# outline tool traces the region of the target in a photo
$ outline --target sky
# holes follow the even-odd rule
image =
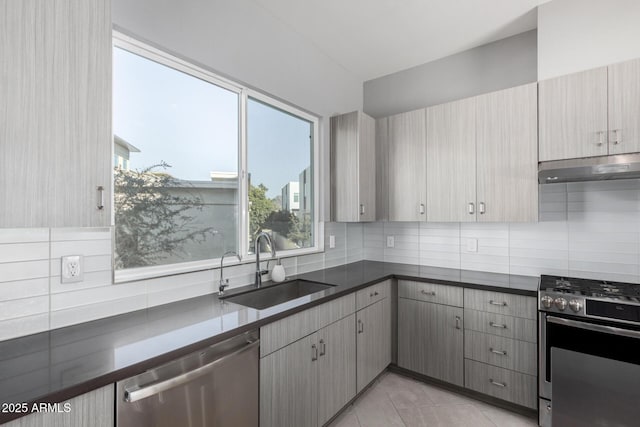
[[[142,151],[130,154],[130,168],[140,170],[163,161],[172,166],[167,171],[179,179],[209,181],[211,171],[238,172],[238,113],[239,95],[228,90],[141,57],[119,48],[114,48],[114,107],[114,133]],[[248,169],[253,185],[262,183],[270,189],[267,194],[271,199],[281,193],[281,188],[290,181],[297,181],[299,173],[309,166],[311,158],[311,123],[251,99],[248,103],[247,135],[248,143]]]

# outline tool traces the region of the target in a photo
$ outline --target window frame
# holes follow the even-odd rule
[[[311,166],[313,177],[312,187],[313,205],[313,231],[314,243],[311,247],[276,252],[279,259],[315,253],[324,252],[324,225],[320,220],[321,207],[319,170],[321,166],[320,147],[320,117],[260,91],[216,74],[205,67],[182,59],[176,55],[154,47],[113,29],[112,47],[123,49],[147,59],[236,93],[238,97],[238,170],[239,177],[238,190],[238,229],[236,237],[238,251],[242,257],[241,265],[255,262],[255,254],[249,254],[248,187],[247,161],[248,157],[247,132],[247,105],[249,97],[312,123],[313,134],[312,139]],[[220,266],[220,257],[203,260],[182,262],[162,265],[115,270],[115,209],[111,209],[112,234],[112,267],[114,283],[124,283],[139,280],[214,269]],[[111,189],[112,203],[115,202],[114,182],[112,169]],[[270,253],[260,253],[262,261],[269,259]],[[113,134],[111,151],[114,152]],[[238,264],[232,260],[229,264]]]

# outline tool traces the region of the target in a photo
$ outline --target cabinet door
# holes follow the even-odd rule
[[[609,154],[640,152],[640,59],[634,60],[608,66],[609,102]]]
[[[376,161],[375,120],[364,113],[360,113],[359,136],[359,140],[358,153],[359,157],[358,166],[358,189],[359,197],[358,216],[357,221],[376,221]]]
[[[447,221],[464,222],[476,220],[475,210],[476,196],[476,146],[475,97],[427,108],[426,113],[426,127],[427,131],[426,144],[427,188],[427,221]]]
[[[0,210],[0,227],[30,227],[105,226],[110,224],[111,136],[111,61],[112,39],[111,2],[107,0],[26,0],[4,2],[0,16],[0,95],[0,206],[11,206]],[[99,185],[104,187],[104,209],[97,210]]]
[[[336,221],[358,221],[358,207],[357,203],[359,199],[358,190],[359,186],[358,161],[358,128],[359,120],[357,111],[331,118],[331,189],[332,201],[331,205],[332,219]]]
[[[512,222],[537,221],[538,216],[537,145],[537,102],[536,83],[495,92],[477,97],[477,181],[478,221]]]
[[[375,125],[376,165],[376,220],[381,221],[387,221],[389,217],[388,214],[389,192],[389,181],[388,166],[389,162],[388,149],[388,118],[384,117],[376,120]]]
[[[355,313],[345,318],[324,328],[318,332],[318,346],[319,350],[318,369],[318,425],[323,425],[356,395],[356,368]]]
[[[607,155],[607,67],[595,69],[543,81],[538,83],[539,103],[539,161],[579,158],[603,155]]]
[[[463,370],[464,357],[463,348],[463,309],[461,308],[399,298],[398,303],[398,366],[457,385],[462,386],[464,381]]]
[[[426,195],[425,110],[422,109],[392,116],[389,119],[389,221],[424,221],[426,216]]]
[[[391,338],[390,299],[386,298],[357,312],[357,391],[359,392],[367,386],[379,374],[391,363]]]
[[[115,401],[114,390],[114,385],[112,384],[81,395],[59,404],[62,409],[68,404],[71,411],[58,413],[35,413],[2,425],[5,427],[39,427],[43,426],[52,427],[83,427],[87,426],[100,427],[114,427],[114,405]]]
[[[260,427],[315,427],[317,423],[317,356],[318,352],[317,343],[317,332],[260,359]]]

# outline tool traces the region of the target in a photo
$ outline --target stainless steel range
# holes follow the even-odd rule
[[[539,341],[540,345],[539,368],[540,425],[557,427],[586,426],[637,426],[640,422],[640,284],[604,281],[543,275],[540,280],[539,297]]]

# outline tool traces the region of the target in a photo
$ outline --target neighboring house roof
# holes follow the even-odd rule
[[[129,152],[141,152],[141,150],[136,147],[117,135],[114,135],[114,142],[115,144],[120,146],[125,149]]]

